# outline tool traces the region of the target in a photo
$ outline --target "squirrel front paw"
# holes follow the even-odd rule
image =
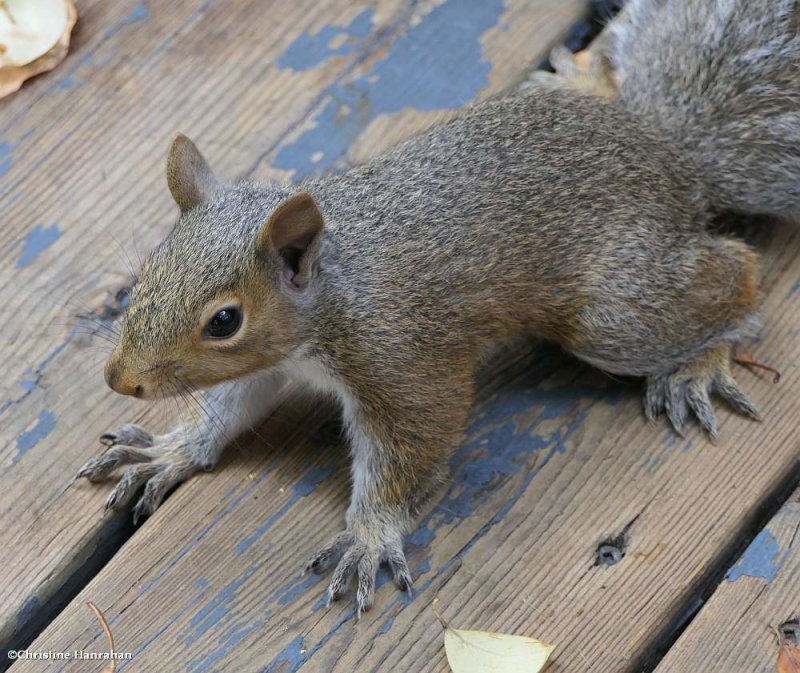
[[[333,537],[308,563],[305,570],[321,574],[336,565],[327,591],[327,604],[339,599],[346,593],[352,577],[357,575],[357,617],[371,608],[374,600],[375,587],[378,569],[383,562],[389,565],[398,588],[411,594],[412,588],[412,580],[402,545],[400,533],[387,535],[381,529],[381,524],[357,524]]]
[[[718,439],[717,423],[709,394],[715,393],[727,402],[736,411],[757,420],[762,420],[757,408],[736,382],[731,371],[732,345],[721,344],[705,352],[695,360],[682,366],[673,373],[647,378],[644,405],[646,415],[650,421],[665,412],[675,430],[681,435],[690,410],[713,441]]]
[[[106,433],[100,437],[100,442],[109,447],[105,454],[98,458],[90,460],[78,471],[77,478],[86,477],[91,483],[106,480],[116,468],[123,465],[132,465],[124,473],[106,500],[106,509],[120,509],[127,505],[143,486],[144,492],[133,509],[134,524],[143,516],[148,516],[156,510],[169,490],[198,471],[213,469],[213,463],[203,462],[198,440],[182,430],[159,436],[154,436],[146,430],[136,425],[127,425],[119,430]]]

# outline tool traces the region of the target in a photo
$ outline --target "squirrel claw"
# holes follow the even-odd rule
[[[348,531],[344,531],[337,535],[327,544],[320,549],[310,561],[306,564],[304,573],[311,572],[318,575],[323,573],[333,566],[333,565],[341,556],[347,547],[351,545],[353,541],[353,535]]]
[[[160,470],[158,465],[151,463],[145,463],[132,466],[125,471],[122,477],[117,484],[112,490],[107,499],[105,505],[105,509],[118,509],[123,507],[130,502],[133,497],[142,486],[147,483],[157,475]]]
[[[124,445],[141,448],[148,448],[153,446],[155,440],[152,434],[140,426],[133,424],[127,424],[117,431],[103,433],[98,440],[107,447],[112,447],[116,445]]]
[[[407,593],[409,598],[413,597],[413,582],[409,568],[404,554],[402,549],[388,549],[386,559],[392,572],[394,581],[399,590]]]
[[[152,514],[159,506],[170,489],[204,467],[193,443],[188,437],[176,433],[155,437],[141,427],[134,425],[126,425],[118,431],[103,434],[99,440],[109,448],[102,456],[88,461],[78,472],[76,478],[86,478],[93,483],[107,479],[117,467],[129,465],[106,499],[105,510],[118,510],[126,506],[138,492],[143,492],[133,510],[134,525],[143,517]]]
[[[714,392],[728,403],[738,413],[760,421],[761,417],[755,405],[741,389],[733,377],[730,369],[731,351],[729,344],[722,344],[706,352],[696,360],[681,367],[674,373],[647,378],[644,405],[646,418],[653,420],[662,413],[666,413],[675,431],[683,437],[683,427],[690,412],[698,421],[712,442],[717,442],[719,433],[710,393]]]
[[[136,447],[123,445],[113,445],[103,456],[87,461],[77,474],[78,478],[83,477],[94,483],[105,479],[120,465],[150,462],[153,458],[152,454]]]
[[[390,543],[376,544],[366,542],[351,531],[344,531],[336,536],[317,553],[306,566],[305,570],[319,575],[335,565],[327,592],[326,607],[343,597],[347,591],[353,576],[357,577],[356,601],[357,605],[357,619],[373,606],[378,569],[382,563],[387,563],[392,571],[395,583],[399,589],[412,595],[412,579],[405,556],[399,544]]]

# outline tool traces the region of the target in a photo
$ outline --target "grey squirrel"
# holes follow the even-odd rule
[[[296,185],[226,183],[217,179],[191,140],[178,135],[169,152],[166,180],[181,212],[173,231],[146,259],[104,376],[115,391],[147,400],[205,387],[209,401],[168,435],[154,436],[133,424],[102,436],[108,452],[84,465],[78,476],[101,481],[120,465],[131,464],[107,499],[107,507],[123,507],[144,486],[133,516],[153,513],[169,488],[201,469],[212,469],[229,440],[264,417],[285,378],[300,379],[340,400],[352,456],[352,496],[344,530],[314,554],[307,568],[318,573],[334,568],[327,598],[340,598],[356,575],[358,614],[372,605],[378,566],[387,562],[400,589],[410,590],[412,581],[402,542],[427,494],[444,479],[448,456],[459,441],[473,401],[475,365],[495,342],[522,335],[540,335],[609,373],[644,377],[646,416],[666,414],[677,432],[693,414],[713,439],[718,433],[709,393],[716,393],[739,412],[758,419],[758,411],[730,375],[732,348],[757,325],[758,258],[745,243],[709,231],[709,220],[722,208],[790,217],[800,214],[800,4],[795,0],[633,0],[604,35],[604,58],[612,65],[616,90],[610,100],[581,91],[556,74],[519,92],[468,107],[456,118],[342,174],[311,178]]]

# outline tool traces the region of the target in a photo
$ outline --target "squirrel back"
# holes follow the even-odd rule
[[[800,0],[630,0],[608,29],[607,56],[619,82],[618,98],[623,107],[653,123],[672,137],[700,170],[709,188],[709,195],[715,208],[770,215],[796,220],[800,218]]]

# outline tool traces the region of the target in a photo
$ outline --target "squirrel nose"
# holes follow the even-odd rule
[[[106,366],[104,372],[106,382],[111,389],[120,394],[138,397],[142,397],[144,392],[143,386],[132,381],[130,377],[125,375],[118,363],[114,361],[109,361]]]

